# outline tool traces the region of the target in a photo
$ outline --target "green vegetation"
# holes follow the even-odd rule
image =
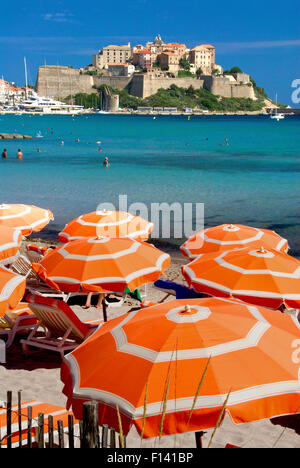
[[[81,74],[94,76],[92,75],[98,75],[98,71],[96,70],[87,70],[89,71],[81,72],[79,73]]]
[[[253,86],[255,94],[256,97],[260,100],[268,99],[270,101],[274,104],[276,105],[276,102],[270,99],[266,92],[265,92],[264,88],[258,87],[255,81],[250,77],[250,80]],[[284,104],[280,103],[277,102],[277,106],[280,108],[284,108],[288,107]]]
[[[190,71],[190,64],[188,60],[184,58],[181,58],[179,62],[179,66],[186,71]]]
[[[74,96],[69,96],[64,99],[68,103],[72,103],[72,104],[84,106],[86,108],[100,108],[100,96],[96,93],[89,94],[83,93],[78,93]]]
[[[189,77],[195,78],[196,76],[195,74],[187,70],[179,70],[178,73],[178,78],[182,78]]]
[[[239,67],[235,66],[236,67],[232,67],[230,70],[226,70],[222,73],[226,74],[239,73],[243,73],[241,69]]]

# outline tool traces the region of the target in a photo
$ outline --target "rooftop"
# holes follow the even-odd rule
[[[201,45],[194,47],[192,50],[210,49],[215,49],[215,47],[209,44],[201,44]]]

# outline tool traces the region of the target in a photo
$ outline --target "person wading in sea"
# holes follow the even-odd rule
[[[109,165],[108,157],[105,157],[104,161],[103,162],[103,166],[105,167],[109,167],[110,163]]]
[[[5,148],[2,153],[2,157],[3,159],[7,159],[7,151]]]
[[[20,148],[19,150],[18,148],[17,159],[22,160],[23,158],[23,153],[22,153]]]

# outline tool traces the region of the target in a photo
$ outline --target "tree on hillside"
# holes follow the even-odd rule
[[[190,64],[187,59],[183,58],[181,58],[179,62],[179,66],[183,69],[187,71],[190,71]]]
[[[203,76],[203,71],[201,67],[199,67],[196,71],[196,75],[198,79],[202,74]]]
[[[236,66],[234,67],[233,67],[229,70],[224,71],[224,74],[241,73],[243,73],[241,69],[239,68],[241,67]]]

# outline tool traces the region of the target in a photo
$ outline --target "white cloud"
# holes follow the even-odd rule
[[[219,43],[214,44],[219,53],[229,53],[235,51],[249,49],[247,50],[254,49],[268,49],[272,48],[295,47],[300,47],[300,39],[296,39],[294,40],[286,40],[264,41],[245,42]]]
[[[47,21],[60,22],[68,22],[72,20],[74,15],[68,12],[57,12],[55,13],[47,13],[43,15],[42,16],[43,19]]]

